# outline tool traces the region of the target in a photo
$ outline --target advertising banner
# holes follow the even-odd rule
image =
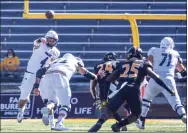
[[[93,105],[93,99],[90,94],[89,92],[87,93],[80,92],[82,93],[74,93],[72,94],[71,103],[71,110],[68,114],[67,118],[95,118],[99,117],[99,113]],[[7,93],[8,94],[2,93],[1,96],[1,108],[0,113],[1,118],[16,118],[17,116],[18,109],[19,93],[15,94]],[[171,107],[168,103],[164,102],[165,103],[160,102],[161,100],[165,102],[164,97],[160,98],[156,97],[148,113],[148,118],[178,118],[178,116],[175,111],[173,111]],[[40,118],[42,117],[41,112],[42,106],[43,108],[43,103],[41,97],[39,96],[34,96],[33,93],[30,97],[30,101],[27,104],[24,117],[27,118]],[[127,112],[124,108],[123,105],[118,111],[118,112],[122,117],[127,116]],[[58,111],[58,107],[55,111],[55,116],[57,119]],[[156,99],[159,102],[155,102]]]
[[[93,105],[93,99],[90,94],[91,93],[74,93],[72,94],[71,103],[71,111],[69,112],[67,117],[70,118],[95,118],[95,108]],[[1,118],[16,118],[18,110],[18,106],[19,96],[21,94],[1,94]],[[44,106],[43,103],[43,102],[40,96],[36,96],[32,95],[30,96],[30,100],[27,104],[24,117],[27,118],[40,118],[42,117],[41,112],[42,107]],[[57,117],[58,113],[58,108],[56,108],[55,113],[55,117]]]
[[[1,118],[15,118],[17,117],[18,109],[18,103],[20,94],[1,94],[1,109],[0,107],[1,111],[0,109],[1,113],[0,114],[1,114]],[[24,114],[25,118],[26,118],[30,117],[32,113],[33,106],[32,102],[33,104],[33,96],[30,96],[30,100],[26,105],[25,116]]]
[[[95,116],[95,107],[91,105],[93,105],[93,99],[89,93],[74,93],[72,94],[71,103],[71,110],[68,114],[67,118],[94,118]],[[43,105],[41,97],[37,96],[36,95],[34,102],[35,100],[34,105],[33,113],[32,117],[35,118],[41,118],[41,109],[43,106]],[[57,117],[58,113],[58,107],[55,111],[55,117]]]

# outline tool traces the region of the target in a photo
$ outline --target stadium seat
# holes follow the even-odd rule
[[[132,37],[130,23],[126,20],[76,20],[57,20],[35,19],[22,19],[23,7],[23,1],[19,2],[1,2],[1,42],[2,46],[1,61],[4,57],[5,51],[10,48],[13,48],[21,61],[21,67],[26,68],[28,59],[29,59],[32,53],[33,41],[38,38],[44,36],[47,31],[51,29],[56,31],[59,35],[59,43],[57,46],[60,50],[62,55],[67,52],[71,52],[76,56],[80,56],[85,61],[85,66],[89,68],[89,70],[93,70],[93,66],[100,61],[106,51],[112,51],[117,52],[119,59],[124,59],[126,55],[126,51],[132,44]],[[133,13],[174,14],[182,14],[186,13],[186,1],[173,0],[179,4],[177,5],[167,0],[165,0],[138,2],[134,3],[130,0],[122,3],[116,2],[87,2],[84,3],[77,1],[72,2],[66,1],[59,3],[46,3],[44,7],[44,2],[30,3],[30,12],[45,12],[50,9],[56,12],[71,12],[108,13]],[[140,43],[145,55],[146,55],[148,50],[152,47],[156,47],[164,36],[171,36],[175,42],[175,49],[178,50],[184,61],[186,62],[186,21],[176,20],[178,21],[158,20],[137,20],[140,36]],[[83,87],[86,80],[80,76],[74,76],[70,83],[78,83],[79,81],[83,81]],[[163,4],[160,2],[166,2]]]

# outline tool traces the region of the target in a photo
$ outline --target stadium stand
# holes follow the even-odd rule
[[[125,59],[126,51],[132,44],[130,25],[128,21],[120,20],[57,20],[35,19],[22,19],[23,7],[23,1],[2,1],[1,4],[1,61],[5,55],[6,49],[13,48],[20,58],[22,68],[27,67],[27,62],[32,52],[33,40],[44,35],[48,30],[53,29],[59,34],[59,42],[57,46],[60,50],[62,55],[68,52],[72,53],[76,56],[80,56],[85,63],[85,66],[92,71],[94,65],[101,60],[104,54],[108,51],[113,51],[117,53],[120,59]],[[76,13],[151,13],[156,14],[160,13],[169,14],[186,14],[186,1],[175,0],[172,2],[168,2],[168,0],[158,1],[132,2],[131,0],[127,0],[126,2],[107,2],[95,1],[91,2],[75,1],[56,2],[52,3],[46,2],[36,2],[30,1],[30,12],[45,12],[48,10],[54,10],[55,12]],[[161,39],[165,36],[169,36],[173,38],[176,44],[174,49],[178,50],[185,64],[187,63],[186,54],[187,54],[186,49],[187,46],[186,41],[186,21],[143,21],[139,20],[137,23],[139,28],[141,48],[143,49],[145,54],[152,47],[158,45]],[[71,80],[71,84],[74,91],[80,89],[88,91],[88,80],[76,74]],[[0,79],[6,84],[7,79]],[[21,79],[16,82],[19,84]]]

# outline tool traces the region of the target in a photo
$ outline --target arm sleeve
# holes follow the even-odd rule
[[[41,39],[39,38],[35,40],[34,40],[33,44],[34,42],[34,48],[36,49],[40,47]]]
[[[122,62],[120,62],[116,64],[116,70],[120,71],[119,72],[119,73],[123,73],[125,71],[123,67],[122,66]]]
[[[118,69],[116,69],[113,73],[106,78],[106,81],[109,82],[114,82],[119,78],[121,71]]]
[[[97,66],[99,65],[95,65],[94,68],[94,73],[97,74],[98,74],[98,70]]]
[[[147,70],[147,68],[151,68],[153,71],[153,67],[152,64],[149,60],[145,60],[143,64],[143,68],[146,72]]]

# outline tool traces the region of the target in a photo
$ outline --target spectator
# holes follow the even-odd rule
[[[15,73],[19,71],[19,67],[20,63],[19,58],[16,56],[14,51],[12,50],[14,49],[9,49],[7,52],[5,59],[1,62],[1,69],[3,76],[12,76],[10,77],[14,76],[18,75]]]

